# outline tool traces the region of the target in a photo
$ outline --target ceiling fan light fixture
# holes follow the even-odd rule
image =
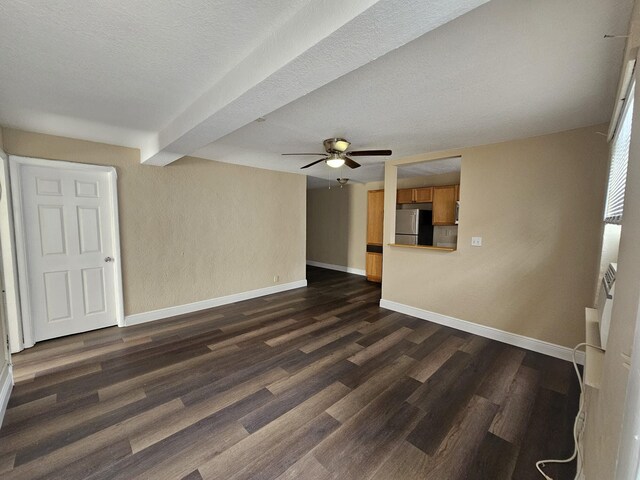
[[[345,185],[349,180],[348,178],[340,177],[342,178],[337,178],[338,183],[341,185]]]
[[[350,147],[350,142],[342,138],[330,138],[324,140],[323,144],[326,151],[331,154],[336,153],[343,153]]]
[[[345,163],[345,159],[336,154],[332,154],[326,161],[326,164],[331,167],[334,168],[338,168],[344,165]]]
[[[342,139],[337,139],[334,144],[334,148],[339,151],[341,152],[345,152],[350,145],[350,142],[347,141]]]
[[[301,167],[301,169],[306,169],[324,161],[329,166],[333,168],[339,168],[345,165],[352,169],[358,168],[362,165],[349,157],[356,156],[391,156],[391,150],[359,150],[347,151],[351,143],[342,138],[330,138],[324,140],[323,144],[326,154],[314,153],[284,153],[281,155],[304,156],[309,155],[314,156],[318,155],[324,157]]]

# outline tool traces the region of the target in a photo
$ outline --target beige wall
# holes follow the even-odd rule
[[[0,348],[0,391],[4,390],[4,385],[8,382],[13,383],[12,373],[10,367],[10,353],[5,339],[7,338],[7,322],[4,305],[0,305],[0,337],[2,345]],[[5,406],[8,401],[8,397],[2,396],[0,399],[0,426],[2,426],[5,410]],[[0,285],[2,285],[2,268],[0,268]],[[10,395],[11,390],[9,390],[6,395]]]
[[[461,172],[453,172],[450,173],[420,177],[398,178],[397,184],[397,188],[411,188],[427,186],[438,186],[459,184],[461,176]],[[381,188],[385,188],[382,185]]]
[[[383,298],[429,311],[568,347],[584,340],[584,306],[593,305],[602,234],[601,218],[607,171],[607,145],[605,137],[595,132],[606,131],[606,124],[549,135],[497,144],[434,153],[387,162],[385,179],[385,243],[389,242],[395,228],[394,193],[396,187],[396,165],[456,155],[462,155],[460,220],[457,252],[448,253],[384,246]],[[483,247],[470,247],[471,236],[483,236]]]
[[[623,220],[620,232],[620,242],[617,254],[618,266],[615,295],[610,329],[604,361],[602,384],[599,391],[589,387],[586,391],[587,413],[584,437],[585,461],[585,471],[587,480],[609,478],[615,478],[618,456],[618,450],[624,417],[624,413],[628,379],[628,370],[622,365],[623,355],[630,355],[639,312],[640,280],[640,136],[640,89],[636,83],[634,111]],[[623,69],[628,60],[637,59],[640,46],[640,2],[635,2],[629,29],[630,36],[626,42]]]
[[[429,184],[452,184],[461,179],[461,223],[458,230],[458,251],[451,253],[384,247],[383,298],[408,305],[571,348],[584,339],[584,306],[593,305],[602,237],[602,213],[607,171],[608,149],[605,138],[595,133],[606,131],[606,124],[544,136],[497,144],[427,154],[388,162],[388,170],[405,163],[462,155],[462,175],[442,175],[440,183],[435,176],[429,179]],[[401,179],[397,184],[386,178],[386,184],[372,183],[341,188],[308,190],[307,259],[363,269],[366,238],[366,190],[385,187],[392,192],[398,188],[424,185],[423,179]],[[385,243],[389,243],[395,219],[395,195],[385,198]],[[483,236],[483,248],[470,247],[470,236]]]
[[[397,183],[397,188],[412,188],[426,186],[439,186],[459,184],[461,175],[460,171],[450,173],[436,175],[402,178],[398,178]],[[369,190],[376,189],[384,189],[385,182],[383,180],[378,182],[370,182],[366,184]]]
[[[10,354],[6,340],[8,335],[6,311],[4,304],[0,304],[0,377],[0,387],[3,385],[4,375],[8,374],[8,368],[10,361]],[[3,274],[2,276],[3,270],[1,262],[0,265],[0,286],[4,291]],[[0,417],[0,426],[2,421]]]
[[[132,314],[199,301],[274,285],[274,276],[279,275],[279,284],[305,279],[305,176],[276,172],[186,157],[166,167],[140,166],[138,150],[53,136],[25,132],[4,128],[4,147],[7,154],[115,166],[117,170],[125,313]]]
[[[0,306],[0,385],[0,389],[2,388],[10,374],[9,366],[10,362],[10,353],[6,342],[8,329],[6,313],[4,302]],[[5,291],[3,282],[4,270],[0,259],[0,290]],[[4,403],[0,403],[0,427],[2,423],[4,415],[3,408]],[[0,128],[0,157],[4,157],[4,153],[2,149],[2,132]],[[3,198],[6,193],[4,188],[0,194]],[[0,402],[4,400],[0,398]]]
[[[307,191],[307,260],[365,270],[366,229],[367,195],[367,187],[362,184],[353,184],[342,187],[322,188],[311,189]]]
[[[618,257],[618,267],[610,330],[605,355],[601,390],[587,388],[587,420],[585,428],[585,469],[588,480],[594,479],[615,478],[618,449],[622,427],[629,372],[623,364],[625,355],[628,359],[632,352],[632,344],[639,314],[640,284],[640,102],[635,101],[633,117],[633,123],[625,198],[625,205],[622,224]],[[636,99],[640,99],[640,90],[637,83],[635,94]]]
[[[366,248],[367,191],[384,188],[384,181],[348,185],[342,188],[337,187],[309,189],[307,193],[307,260],[352,268],[361,270],[365,270]],[[399,179],[399,188],[410,188],[424,186],[450,185],[459,183],[460,172],[430,176]]]
[[[5,301],[9,339],[12,352],[22,351],[22,330],[20,304],[18,286],[17,258],[15,248],[13,221],[13,215],[10,198],[11,194],[9,174],[9,165],[8,156],[0,148],[0,241],[3,270],[3,277],[5,288]],[[2,146],[2,131],[0,127],[0,146]]]

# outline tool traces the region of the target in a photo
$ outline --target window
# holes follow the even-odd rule
[[[625,189],[627,174],[627,169],[629,156],[634,98],[633,94],[635,85],[635,81],[631,86],[622,113],[615,136],[614,135],[611,152],[611,162],[605,212],[605,223],[621,224],[624,206]]]

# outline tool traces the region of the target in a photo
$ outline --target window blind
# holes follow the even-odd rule
[[[605,212],[605,222],[616,224],[620,224],[622,220],[624,205],[625,190],[629,155],[634,100],[633,95],[634,86],[632,85],[616,134],[613,140],[611,152],[611,162]]]

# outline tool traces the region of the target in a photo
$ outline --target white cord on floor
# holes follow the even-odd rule
[[[579,348],[587,346],[602,350],[601,347],[583,342],[575,346],[572,353],[572,358],[574,369],[578,379],[581,393],[579,404],[579,410],[576,416],[573,429],[574,447],[573,453],[569,458],[563,459],[547,459],[536,462],[536,467],[540,474],[547,480],[554,480],[541,469],[548,463],[568,463],[576,459],[576,474],[573,480],[578,480],[582,471],[583,461],[579,446],[580,440],[584,427],[584,382],[579,370],[576,358],[576,353]]]

